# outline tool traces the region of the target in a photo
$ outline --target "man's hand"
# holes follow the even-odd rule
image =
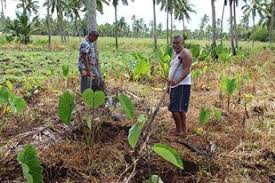
[[[81,74],[82,76],[91,77],[93,80],[94,78],[94,74],[88,70],[83,70]]]
[[[169,83],[170,86],[174,86],[178,84],[178,82],[174,80],[170,80]]]

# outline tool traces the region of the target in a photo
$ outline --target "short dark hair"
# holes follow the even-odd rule
[[[184,39],[182,35],[177,35],[173,37],[173,40],[177,40],[178,39],[182,41],[184,41]]]
[[[98,37],[99,35],[100,34],[96,31],[90,31],[88,35],[90,36],[94,36]]]

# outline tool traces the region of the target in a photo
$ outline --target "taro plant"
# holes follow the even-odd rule
[[[82,94],[82,99],[86,106],[90,109],[92,109],[92,116],[90,113],[87,117],[85,126],[87,126],[89,130],[87,134],[83,127],[83,132],[84,132],[87,144],[90,145],[93,143],[98,130],[100,128],[101,124],[101,123],[96,124],[95,121],[95,109],[104,104],[105,100],[105,95],[103,91],[94,91],[90,89],[86,89]],[[69,125],[71,121],[72,115],[73,110],[76,109],[77,112],[81,122],[83,122],[82,116],[79,111],[75,108],[75,101],[74,96],[67,91],[64,94],[59,97],[58,112],[59,117],[61,121],[67,125]],[[80,124],[83,125],[83,123]]]
[[[173,52],[173,51],[172,47],[168,46],[167,46],[165,50],[166,51],[164,51],[160,49],[159,48],[156,52],[159,62],[161,69],[161,73],[162,77],[166,79],[167,77],[168,79],[169,72],[169,68]]]
[[[209,122],[211,115],[211,111],[210,109],[206,107],[202,107],[200,110],[199,117],[199,122],[201,125],[205,125]]]
[[[169,146],[164,144],[157,143],[156,145],[155,143],[151,149],[158,155],[172,164],[181,169],[183,169],[183,163],[180,156],[176,151],[176,150]],[[146,119],[143,115],[139,115],[136,121],[132,126],[129,131],[128,138],[128,142],[131,147],[131,148],[136,149],[138,146],[138,142],[141,137],[140,136],[142,135],[143,129],[145,125]],[[119,101],[121,105],[121,106],[126,113],[130,120],[133,121],[134,118],[135,120],[135,117],[133,117],[134,112],[134,108],[128,106],[133,106],[132,102],[131,101],[126,95],[120,93],[119,97]],[[126,106],[125,103],[129,103]]]
[[[67,88],[68,84],[68,77],[70,70],[69,66],[67,65],[62,65],[61,69],[62,67],[62,75],[65,80],[65,88]]]
[[[82,99],[85,104],[88,108],[92,109],[92,117],[90,113],[87,118],[87,126],[89,129],[88,135],[86,136],[86,140],[89,145],[93,143],[99,128],[101,127],[102,122],[101,122],[98,124],[96,124],[94,119],[95,117],[95,109],[104,104],[105,100],[105,95],[103,91],[94,91],[90,89],[86,89],[82,94]]]
[[[17,155],[17,160],[18,162],[21,166],[24,177],[27,183],[42,183],[42,175],[43,169],[37,155],[37,151],[33,145],[28,144],[26,145],[25,145],[23,150]]]
[[[22,112],[27,106],[27,104],[23,98],[14,94],[11,89],[13,88],[12,84],[9,82],[6,83],[7,87],[1,86],[0,87],[0,120],[2,121],[0,125],[0,132],[4,129],[7,124],[7,119],[5,119],[6,116],[11,113],[15,113],[17,114]]]
[[[225,92],[227,96],[227,108],[229,112],[230,101],[232,96],[233,96],[237,89],[237,82],[236,78],[224,77],[223,75],[220,80],[220,87],[221,91]]]
[[[151,79],[152,78],[151,73],[151,68],[150,59],[142,54],[137,52],[133,52],[135,53],[131,53],[129,57],[127,57],[127,63],[131,77],[134,80],[147,79],[147,78]]]

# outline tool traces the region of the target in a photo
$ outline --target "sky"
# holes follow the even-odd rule
[[[135,0],[135,2],[129,1],[129,6],[124,6],[120,3],[118,7],[118,19],[122,16],[126,18],[127,23],[131,24],[131,18],[134,14],[138,18],[143,18],[147,24],[153,19],[153,9],[152,0]],[[191,21],[186,23],[186,28],[192,30],[199,29],[200,21],[204,14],[206,14],[209,16],[210,20],[209,24],[211,24],[211,0],[190,0],[191,4],[193,4],[194,8],[197,13],[195,14],[191,14]],[[104,14],[97,13],[97,20],[98,24],[113,23],[115,19],[114,16],[114,9],[112,6],[104,5]],[[5,13],[7,17],[8,16],[12,18],[17,17],[15,16],[16,6],[19,0],[5,0],[7,1]],[[160,6],[156,6],[156,14],[157,24],[162,23],[164,29],[166,26],[166,14],[164,11],[160,11]],[[216,17],[221,19],[223,4],[223,0],[216,0]],[[229,7],[226,7],[225,11],[224,30],[227,31],[229,27],[228,23],[229,11]],[[245,4],[241,1],[237,10],[237,21],[239,22],[243,14],[242,15],[241,7]],[[174,21],[176,28],[182,30],[182,23],[179,21]],[[45,17],[46,11],[44,7],[40,12],[40,17]],[[41,8],[44,0],[38,0]]]

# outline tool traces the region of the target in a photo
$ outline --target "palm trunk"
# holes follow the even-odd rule
[[[96,0],[87,0],[86,3],[87,3],[86,8],[87,6],[88,23],[88,32],[95,31],[97,27],[96,20]]]
[[[115,41],[116,49],[118,49],[118,31],[117,18],[117,6],[114,6],[115,12]]]
[[[48,48],[51,49],[51,36],[50,21],[50,7],[49,2],[48,0],[47,9],[47,22],[48,36]]]
[[[154,44],[154,48],[157,49],[157,42],[156,27],[156,13],[155,4],[155,0],[153,0],[153,18],[154,16],[153,30]]]
[[[183,35],[182,35],[184,39],[185,31],[185,21],[183,13],[182,15],[182,24],[183,28],[182,26],[183,30]]]
[[[4,12],[4,0],[1,0],[1,18],[4,18],[5,17]]]
[[[273,0],[271,10],[271,20],[269,34],[270,38],[269,36],[270,46],[271,44],[274,40],[274,28],[275,14],[275,0]]]
[[[232,10],[232,2],[231,0],[229,7],[230,5],[230,29],[231,43],[232,54],[235,55],[236,55],[236,51],[234,43],[234,39],[233,28],[233,18],[232,13],[233,15]]]
[[[170,17],[171,15],[170,20],[171,18],[170,24],[171,28],[170,33],[170,43],[172,41],[173,33],[173,11],[171,6],[171,12]]]
[[[256,30],[255,21],[255,17],[253,17],[253,32],[254,34]],[[254,38],[252,41],[252,47],[254,47]]]
[[[224,19],[225,5],[226,5],[224,1],[224,3],[222,12],[221,25],[221,37],[220,35],[221,39],[221,46],[223,46],[223,23]]]
[[[211,46],[214,47],[216,47],[216,36],[217,38],[216,29],[216,17],[215,4],[215,0],[211,0],[212,14],[212,42]]]
[[[238,32],[237,28],[236,13],[236,3],[235,0],[233,5],[234,15],[234,31],[235,45],[237,49],[238,47]]]
[[[167,32],[166,30],[167,34],[167,44],[169,44],[169,12],[167,9]]]

